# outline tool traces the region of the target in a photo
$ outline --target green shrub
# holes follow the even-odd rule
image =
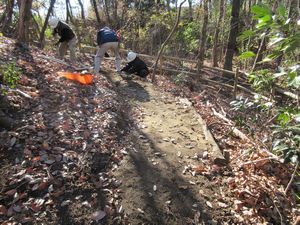
[[[12,62],[5,65],[1,65],[0,68],[0,83],[9,87],[10,88],[14,88],[17,84],[20,78],[21,69],[20,68],[16,66],[15,62]]]

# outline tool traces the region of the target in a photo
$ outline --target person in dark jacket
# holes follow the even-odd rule
[[[124,68],[123,67],[121,71],[123,71],[129,74],[136,74],[141,77],[144,78],[149,74],[149,70],[145,62],[139,58],[135,52],[129,51],[127,56],[127,60],[128,62],[127,64]]]
[[[61,37],[55,45],[59,45],[59,49],[58,50],[60,59],[63,59],[65,55],[68,48],[69,48],[70,52],[70,58],[72,62],[75,62],[75,49],[77,41],[76,35],[75,34],[68,24],[64,23],[57,18],[56,17],[52,17],[51,19],[50,17],[49,23],[50,27],[54,29],[53,32],[54,37],[57,34]]]
[[[119,39],[115,31],[111,29],[108,27],[104,27],[97,32],[97,43],[98,47],[97,52],[95,57],[94,68],[94,74],[98,74],[100,70],[101,62],[106,52],[110,49],[114,51],[115,57],[115,62],[116,70],[119,74],[121,65],[121,59],[119,51]]]

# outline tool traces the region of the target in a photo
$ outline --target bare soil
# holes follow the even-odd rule
[[[175,97],[158,89],[150,83],[136,78],[132,80],[124,80],[116,75],[112,75],[112,79],[117,83],[120,96],[130,105],[129,117],[132,121],[129,136],[130,147],[127,155],[114,175],[122,181],[122,208],[130,224],[216,224],[226,214],[226,210],[222,210],[212,202],[217,202],[227,188],[220,186],[207,176],[197,174],[197,169],[203,168],[210,163],[209,159],[211,143],[206,140],[203,131],[203,124],[199,121],[195,110],[187,99]],[[196,169],[193,174],[192,169]]]

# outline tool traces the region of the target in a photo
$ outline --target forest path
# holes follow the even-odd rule
[[[220,212],[213,211],[211,202],[215,200],[222,190],[205,176],[197,176],[197,173],[201,173],[205,163],[209,163],[207,157],[210,153],[212,143],[206,140],[203,129],[203,125],[196,112],[189,102],[183,99],[175,98],[168,93],[163,92],[149,82],[137,79],[131,80],[124,80],[114,73],[110,73],[109,77],[117,85],[120,96],[129,104],[128,117],[132,125],[129,132],[129,142],[132,147],[128,149],[128,155],[124,160],[115,174],[122,182],[121,188],[123,192],[121,204],[130,224],[211,224],[217,221],[211,218],[216,218]]]

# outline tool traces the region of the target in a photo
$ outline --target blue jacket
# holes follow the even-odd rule
[[[97,44],[99,45],[109,42],[117,42],[119,41],[117,36],[116,32],[110,29],[100,29],[97,34]]]

